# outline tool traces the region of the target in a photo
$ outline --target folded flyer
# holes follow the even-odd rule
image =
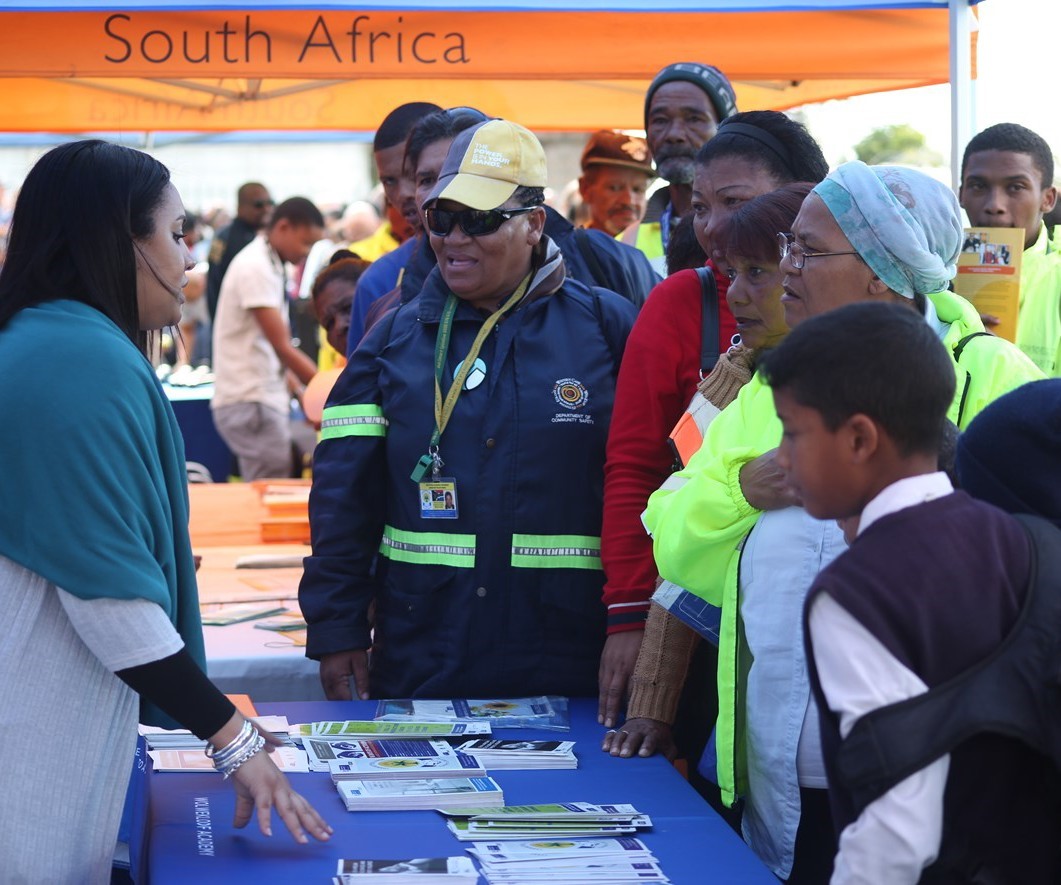
[[[537,728],[549,730],[569,730],[568,699],[560,696],[538,696],[519,698],[433,700],[409,699],[380,700],[374,719],[379,720],[394,721],[413,720],[429,722],[476,721],[489,720],[494,728]]]
[[[548,841],[621,836],[635,833],[638,829],[652,827],[652,821],[629,804],[606,805],[579,802],[541,805],[507,806],[499,808],[446,808],[439,811],[448,818],[447,827],[461,841],[483,841],[514,840],[523,841],[544,840]]]
[[[391,756],[384,758],[372,758],[337,760],[328,764],[334,782],[346,779],[400,778],[435,777],[455,777],[486,776],[486,771],[474,757],[457,752],[454,757],[442,757]]]
[[[435,809],[442,804],[450,806],[463,804],[480,806],[493,803],[499,806],[504,802],[502,788],[490,777],[440,777],[436,778],[409,778],[365,780],[340,780],[336,782],[336,787],[348,810],[388,810]]]
[[[444,740],[399,739],[383,740],[368,739],[362,740],[324,740],[317,738],[303,738],[301,742],[307,753],[312,770],[325,771],[330,770],[329,766],[338,762],[358,762],[365,761],[422,759],[434,765],[412,766],[405,762],[393,763],[389,767],[399,769],[403,767],[419,767],[424,768],[437,767],[441,762],[457,763],[457,752]],[[472,767],[478,767],[478,763],[470,757],[466,757],[473,763]],[[461,771],[461,765],[451,765],[454,770]],[[471,771],[463,773],[470,775],[477,772]]]
[[[492,732],[490,722],[408,722],[373,720],[348,720],[344,721],[322,721],[292,725],[290,731],[292,738],[312,737],[322,740],[344,740],[365,738],[379,740],[407,738],[435,738],[462,737],[472,735],[488,735]]]
[[[503,769],[573,769],[579,767],[574,751],[575,741],[566,741],[474,739],[457,746],[459,751],[475,756],[488,770]]]
[[[478,873],[468,857],[443,857],[439,858],[416,858],[379,860],[343,859],[338,862],[337,874],[332,880],[335,885],[357,885],[361,883],[384,882],[388,885],[401,885],[406,882],[412,885],[474,885],[478,880]]]

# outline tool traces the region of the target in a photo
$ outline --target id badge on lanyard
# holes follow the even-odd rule
[[[507,301],[486,320],[477,335],[468,354],[457,367],[448,392],[443,400],[441,392],[442,376],[458,299],[450,292],[441,320],[435,350],[435,426],[427,452],[420,457],[409,477],[417,484],[421,519],[458,519],[458,498],[455,478],[440,475],[444,463],[440,455],[439,441],[462,389],[473,389],[481,383],[486,373],[486,366],[478,356],[483,342],[503,315],[522,300],[530,284],[532,274],[528,274]]]
[[[456,519],[458,515],[458,505],[456,483],[453,477],[439,477],[418,483],[420,495],[420,514],[423,519]]]

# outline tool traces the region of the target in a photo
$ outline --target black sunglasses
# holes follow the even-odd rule
[[[538,206],[529,206],[520,208],[483,210],[467,209],[456,211],[433,208],[426,209],[427,227],[431,233],[437,236],[444,237],[450,234],[456,223],[467,236],[475,237],[488,235],[497,231],[504,222],[516,216],[534,211]]]
[[[253,207],[259,209],[270,207],[275,205],[274,201],[270,200],[257,200],[252,203]]]

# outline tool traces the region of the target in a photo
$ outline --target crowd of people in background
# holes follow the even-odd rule
[[[1056,765],[1019,731],[989,732],[992,715],[870,792],[853,783],[842,763],[864,718],[944,687],[1002,647],[1031,593],[1042,548],[1061,549],[1061,244],[1043,222],[1057,203],[1052,152],[1040,136],[1018,124],[990,126],[965,147],[958,194],[917,169],[849,162],[831,170],[811,132],[779,111],[742,111],[726,74],[707,64],[679,61],[660,70],[644,96],[644,137],[605,129],[589,136],[581,156],[580,203],[566,215],[552,206],[546,152],[533,132],[486,109],[403,103],[382,119],[371,146],[382,193],[326,214],[303,195],[276,200],[264,183],[243,183],[230,221],[187,213],[163,166],[135,152],[88,141],[51,151],[31,173],[14,212],[9,256],[0,275],[0,370],[39,356],[41,346],[96,347],[112,383],[66,389],[45,372],[29,391],[4,390],[5,413],[24,413],[28,397],[63,403],[66,411],[25,432],[65,443],[43,455],[23,437],[0,437],[29,511],[0,499],[0,582],[44,644],[0,650],[0,705],[41,712],[62,666],[84,671],[67,695],[103,685],[115,720],[96,736],[108,813],[85,811],[98,781],[79,782],[60,826],[94,826],[87,877],[99,874],[112,836],[138,693],[209,741],[238,786],[237,826],[274,805],[296,839],[328,838],[329,828],[259,753],[266,740],[203,677],[179,433],[147,358],[210,368],[213,419],[242,480],[311,475],[311,548],[298,594],[328,698],[595,696],[604,751],[623,759],[660,753],[688,761],[690,782],[783,882],[1056,882],[1061,874],[1061,783]],[[1016,340],[993,335],[997,322],[951,290],[965,236],[962,209],[971,225],[1024,230]],[[57,517],[46,492],[58,471],[80,490],[91,428],[106,424],[123,468],[88,471],[96,482],[57,534],[72,534],[75,515],[95,525],[76,562],[59,564],[24,528],[49,535]],[[82,227],[65,221],[45,236],[29,207],[59,205],[48,178],[69,168],[100,175],[91,205],[110,214]],[[700,599],[713,625],[699,631],[663,602],[681,593]],[[0,835],[0,856],[28,858],[30,824]],[[331,385],[319,418],[300,409],[308,384]],[[149,332],[178,327],[170,355]],[[37,656],[50,663],[20,682]]]

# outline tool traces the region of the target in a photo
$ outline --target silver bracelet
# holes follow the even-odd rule
[[[265,740],[262,734],[255,729],[253,738],[251,743],[247,746],[234,758],[227,761],[223,764],[219,766],[215,761],[215,767],[223,774],[223,779],[227,779],[243,764],[263,749],[265,745]]]
[[[206,754],[209,758],[221,760],[238,752],[243,744],[249,743],[254,729],[250,721],[245,719],[240,729],[235,738],[222,748],[218,748],[209,743]]]
[[[234,759],[242,754],[254,741],[256,736],[260,737],[258,731],[250,721],[245,719],[237,736],[225,746],[219,749],[211,745],[207,747],[206,755],[212,759],[215,768],[220,771],[225,769]]]

